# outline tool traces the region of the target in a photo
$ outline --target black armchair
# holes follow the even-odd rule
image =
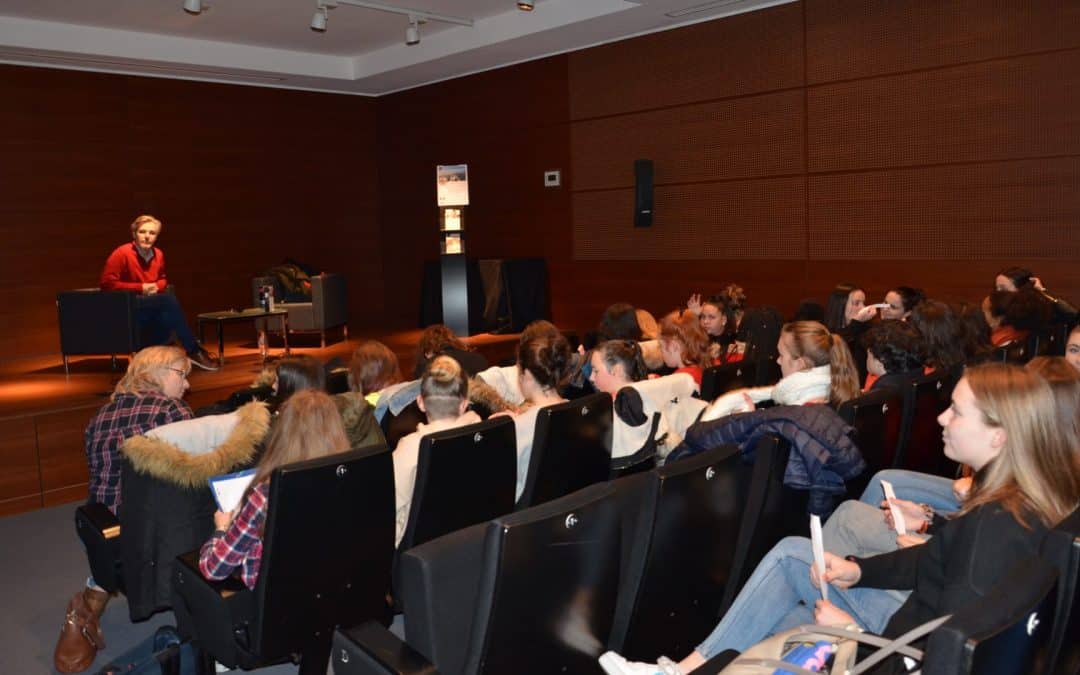
[[[936,419],[950,404],[952,391],[959,378],[959,373],[935,373],[914,378],[905,390],[905,410],[902,435],[897,452],[895,467],[939,475],[948,476],[955,475],[956,465],[944,456],[941,429]]]
[[[619,516],[609,484],[593,486],[557,500],[435,539],[403,554],[401,584],[406,606],[405,629],[410,649],[380,627],[372,624],[338,631],[334,639],[334,667],[337,675],[358,675],[364,673],[431,673],[433,667],[445,675],[516,674],[520,675],[597,672],[597,660],[609,636],[617,591],[620,541]]]
[[[897,456],[903,424],[904,408],[902,394],[890,390],[869,392],[842,404],[837,411],[840,417],[854,428],[854,440],[868,466],[862,476],[848,484],[848,494],[860,494],[872,475],[880,470],[894,467]]]
[[[206,581],[198,570],[197,552],[180,558],[176,566],[173,605],[181,634],[192,639],[196,647],[226,666],[248,669],[292,658],[300,661],[300,673],[325,673],[329,656],[331,632],[336,625],[352,625],[371,619],[388,625],[390,616],[385,594],[390,585],[394,537],[394,496],[391,452],[382,447],[363,449],[280,468],[272,474],[259,579],[251,591],[233,577],[223,582]]]
[[[141,335],[136,315],[137,307],[137,294],[125,291],[104,291],[98,288],[86,288],[59,292],[56,299],[61,349],[65,372],[69,373],[69,355],[111,355],[114,370],[117,355],[129,355],[141,349]],[[172,293],[172,287],[168,286],[165,292]]]

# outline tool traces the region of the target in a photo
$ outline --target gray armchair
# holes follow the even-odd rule
[[[290,332],[319,332],[322,347],[326,347],[326,330],[343,326],[343,338],[347,340],[348,336],[347,327],[348,311],[345,276],[338,273],[325,273],[311,277],[312,297],[311,302],[276,302],[274,307],[288,310],[288,323]],[[252,279],[252,290],[253,306],[258,306],[259,286],[274,285],[275,277],[261,276]],[[260,320],[257,324],[257,330],[265,329]]]

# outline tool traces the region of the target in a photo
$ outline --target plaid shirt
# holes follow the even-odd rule
[[[242,581],[249,589],[253,589],[258,578],[263,547],[262,535],[267,511],[269,482],[264,481],[252,489],[244,504],[233,520],[229,528],[224,534],[217,532],[204,544],[200,551],[199,568],[205,578],[218,580],[225,579],[239,566]]]
[[[119,448],[127,438],[145,433],[151,429],[166,424],[191,418],[193,414],[186,402],[167,397],[160,393],[123,393],[102,407],[90,421],[85,432],[85,448],[89,470],[89,503],[103,503],[115,513],[121,501],[121,469]]]

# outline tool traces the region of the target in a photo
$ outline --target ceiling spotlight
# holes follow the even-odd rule
[[[183,5],[183,10],[191,14],[200,14],[203,9],[202,0],[184,0]]]
[[[418,44],[420,42],[419,19],[416,15],[409,15],[409,25],[406,30],[405,37],[405,44],[411,46]]]
[[[517,9],[524,11],[529,12],[533,11],[534,7],[534,0],[517,0]]]
[[[318,6],[313,14],[310,25],[311,30],[317,32],[326,32],[328,12],[326,7],[322,6]]]

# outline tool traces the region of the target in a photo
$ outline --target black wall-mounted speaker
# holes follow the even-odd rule
[[[653,220],[653,160],[640,159],[634,161],[635,185],[634,214],[634,227],[651,227]]]

